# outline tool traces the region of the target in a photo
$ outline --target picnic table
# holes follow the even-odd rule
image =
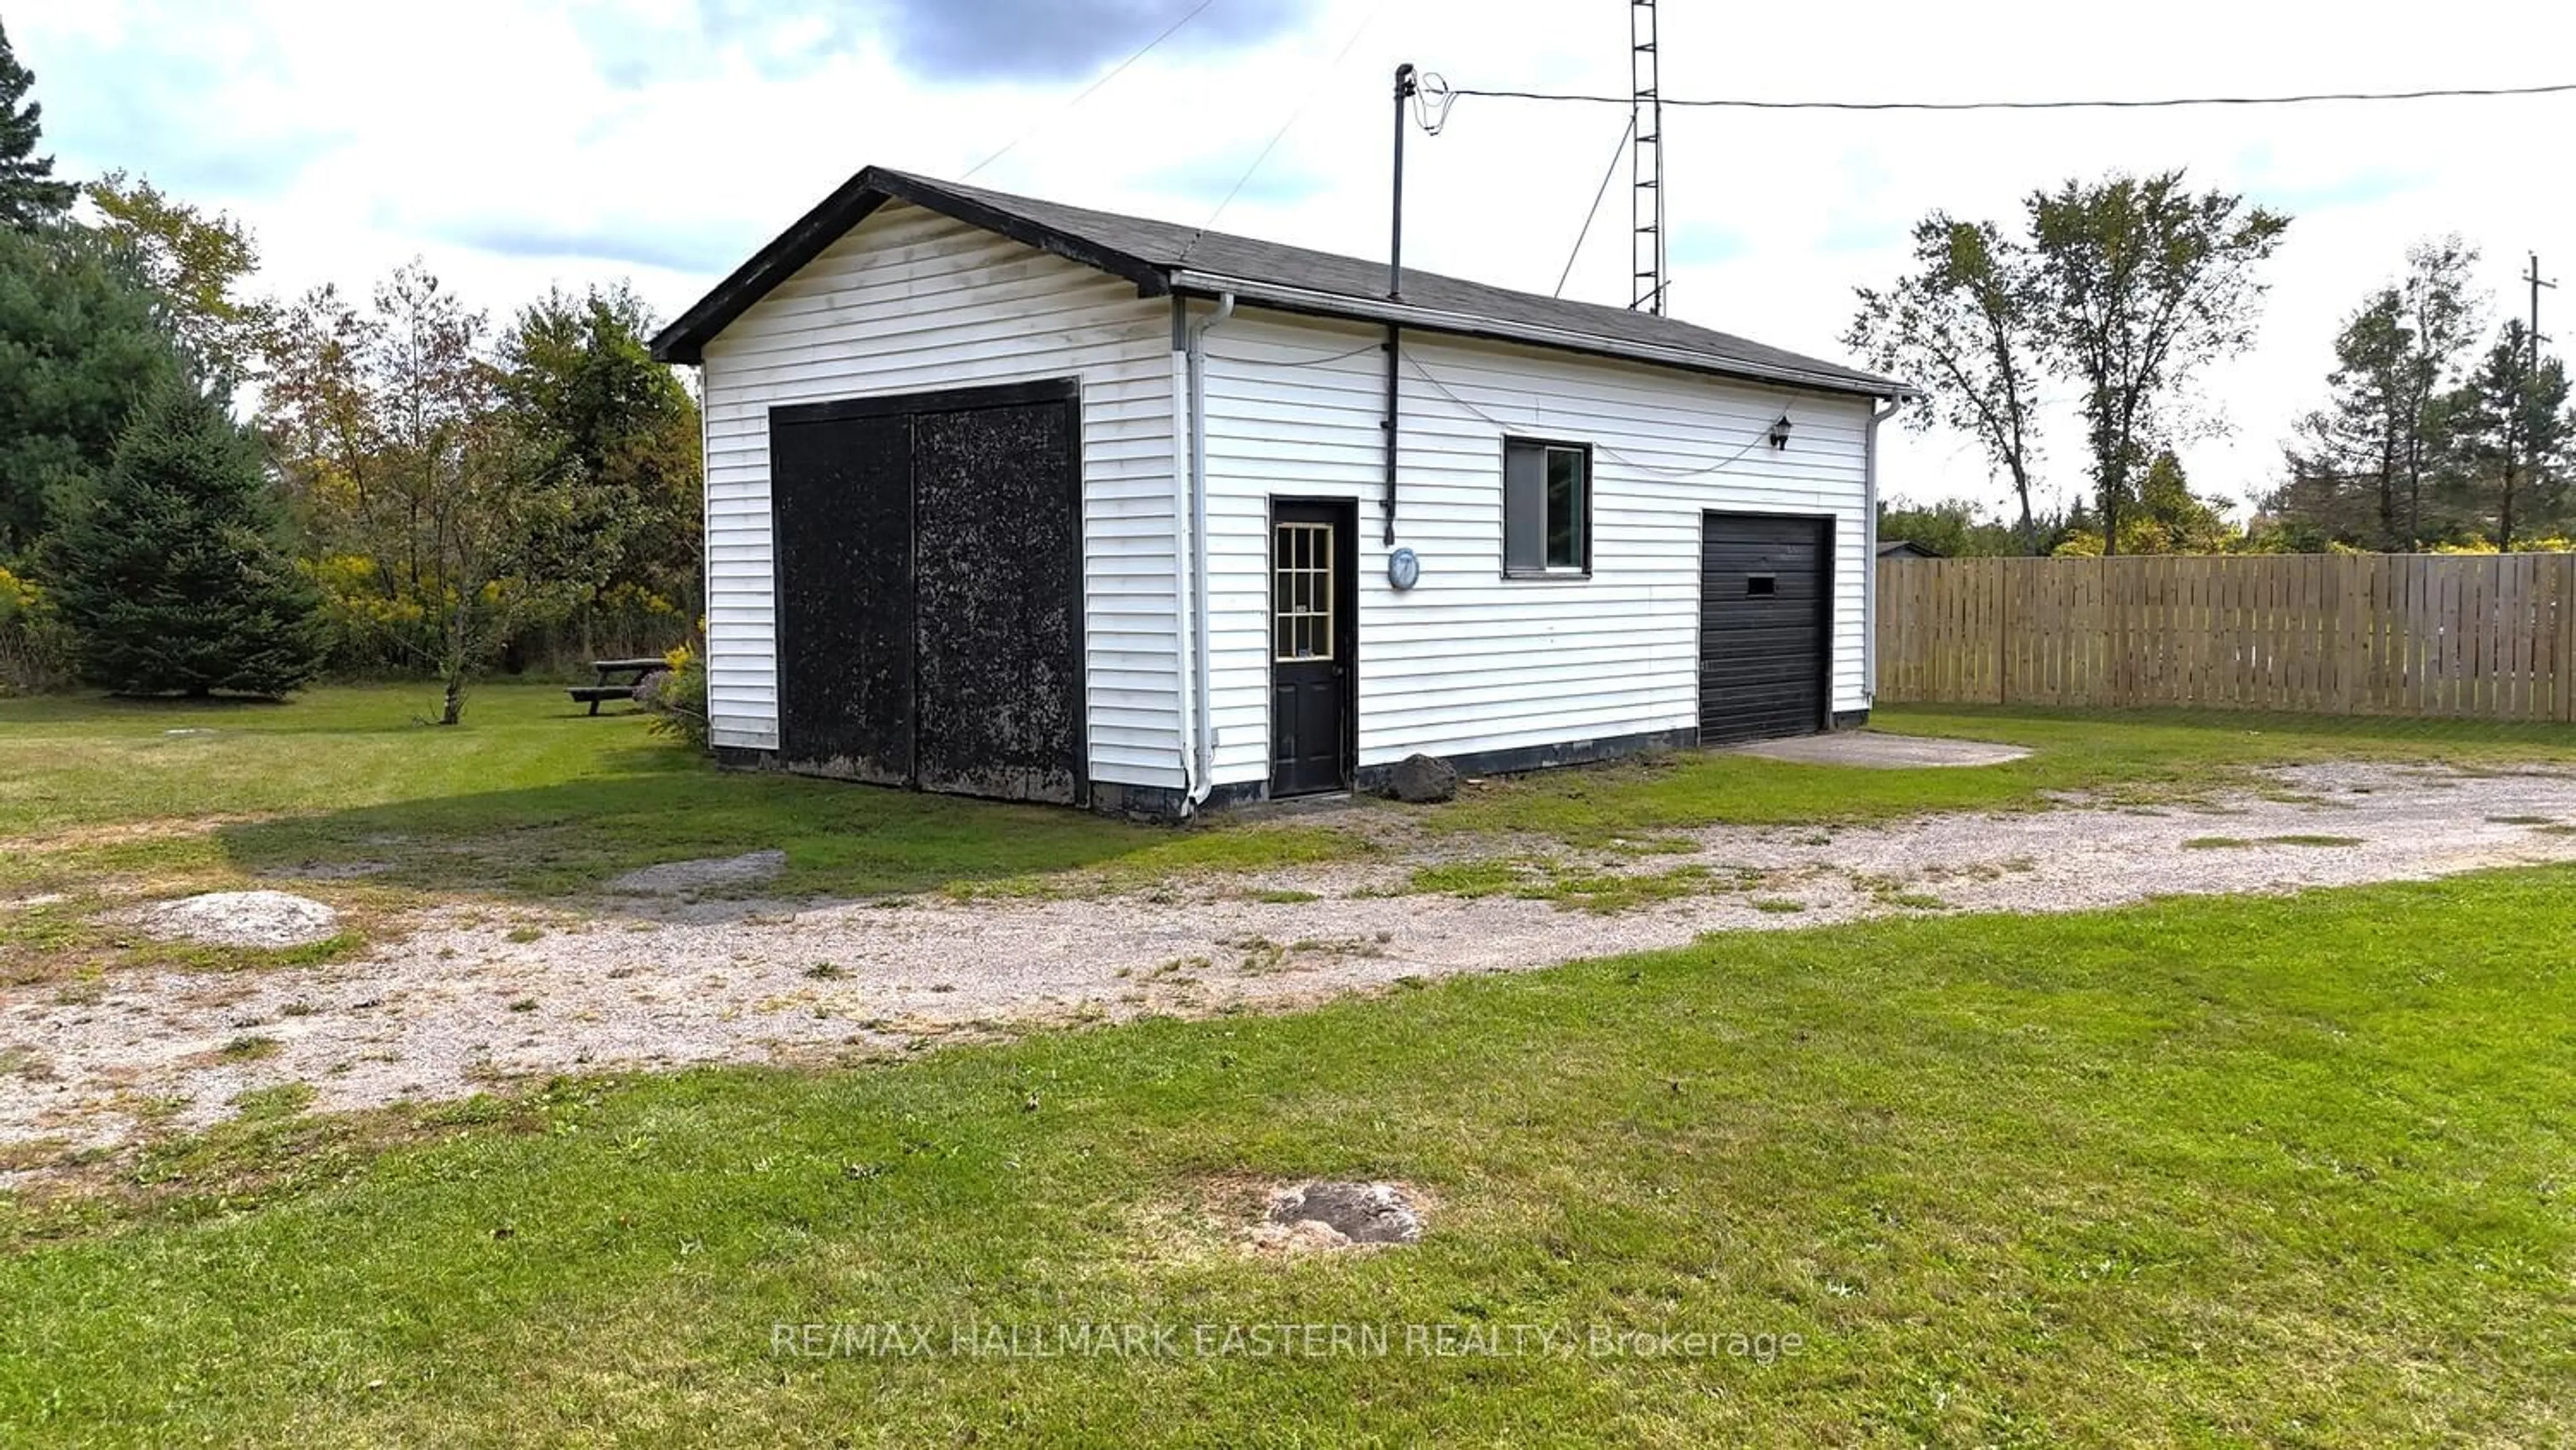
[[[632,699],[643,682],[652,675],[668,669],[667,661],[660,657],[594,660],[597,681],[593,685],[568,687],[568,694],[575,703],[587,702],[589,715],[596,716],[603,701],[625,698]]]

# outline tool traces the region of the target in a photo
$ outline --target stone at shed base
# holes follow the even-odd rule
[[[1423,754],[1407,756],[1393,767],[1388,780],[1388,792],[1398,800],[1410,803],[1433,803],[1449,801],[1455,797],[1458,786],[1458,773],[1448,762]]]
[[[1319,1181],[1281,1190],[1273,1196],[1266,1217],[1269,1225],[1283,1227],[1299,1247],[1341,1247],[1359,1245],[1411,1244],[1419,1240],[1422,1230],[1421,1216],[1401,1187],[1392,1183]]]

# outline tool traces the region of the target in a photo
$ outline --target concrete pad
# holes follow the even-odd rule
[[[2026,748],[1988,742],[1859,731],[1841,732],[1750,743],[1734,747],[1737,752],[1790,762],[1882,769],[1999,765],[2031,754]]]

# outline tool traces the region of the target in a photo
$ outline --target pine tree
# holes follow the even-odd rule
[[[67,498],[62,527],[53,547],[55,595],[61,615],[73,629],[82,677],[119,693],[206,695],[217,690],[270,697],[288,693],[313,679],[325,655],[318,596],[281,541],[283,517],[250,436],[227,415],[222,402],[183,382],[161,389],[135,411],[106,473]]]
[[[28,557],[53,526],[53,500],[106,469],[132,409],[180,372],[180,360],[159,321],[153,296],[122,270],[112,250],[94,233],[74,226],[21,233],[0,225],[0,560]]]
[[[75,184],[54,179],[52,157],[33,154],[41,138],[41,104],[26,98],[35,77],[17,61],[4,29],[0,29],[0,222],[25,231],[66,215],[77,195]]]
[[[2553,531],[2564,523],[2564,470],[2571,444],[2570,381],[2562,359],[2542,356],[2537,371],[2531,366],[2535,350],[2527,327],[2518,319],[2507,322],[2485,359],[2454,396],[2453,405],[2460,422],[2458,486],[2499,551],[2511,550],[2519,540]]]

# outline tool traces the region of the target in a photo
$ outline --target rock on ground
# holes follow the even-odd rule
[[[326,940],[338,931],[337,910],[307,897],[271,890],[205,893],[144,908],[137,918],[144,929],[154,936],[213,945],[282,949]]]
[[[1401,1186],[1384,1182],[1315,1181],[1282,1190],[1272,1196],[1266,1221],[1314,1237],[1310,1226],[1320,1226],[1341,1244],[1407,1244],[1419,1241],[1422,1230],[1421,1216]]]
[[[759,885],[777,877],[785,868],[786,856],[782,850],[766,849],[728,858],[704,858],[665,863],[629,871],[606,882],[606,889],[612,893],[643,895],[679,895],[701,891]]]
[[[1389,778],[1388,791],[1395,799],[1411,803],[1429,803],[1444,802],[1454,798],[1458,787],[1458,773],[1448,762],[1423,754],[1413,754],[1394,765]]]

